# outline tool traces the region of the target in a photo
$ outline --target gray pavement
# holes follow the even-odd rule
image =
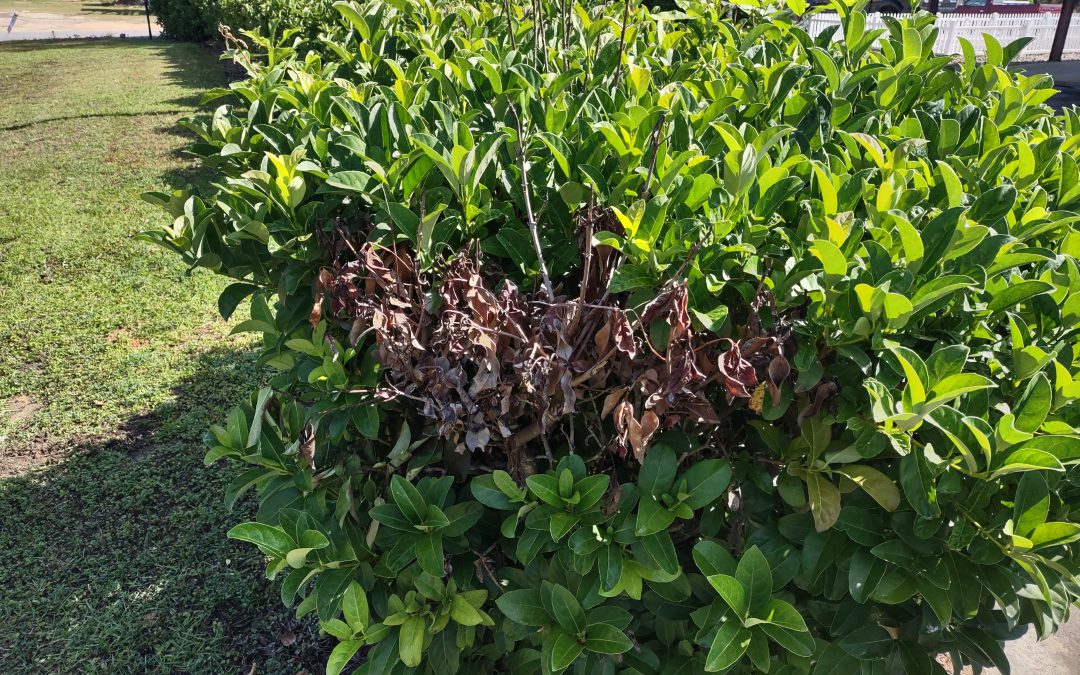
[[[1059,109],[1071,105],[1080,105],[1080,60],[1070,60],[1072,61],[1019,63],[1012,66],[1017,70],[1021,70],[1028,74],[1044,73],[1052,76],[1059,93],[1050,99],[1049,103]],[[1071,673],[1080,673],[1080,656],[1078,656],[1077,667]]]
[[[0,42],[26,40],[116,37],[148,37],[148,29],[145,15],[137,14],[129,14],[103,17],[88,13],[63,14],[29,11],[19,11],[12,25],[13,12],[0,12]],[[160,35],[160,26],[153,20],[151,27],[155,37]]]
[[[1036,641],[1035,633],[1032,629],[1021,639],[1007,645],[1006,651],[1010,661],[1012,675],[1075,675],[1080,672],[1080,619],[1061,628],[1057,634],[1040,643]]]

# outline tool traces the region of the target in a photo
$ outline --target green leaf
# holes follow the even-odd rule
[[[1052,292],[1055,287],[1051,284],[1043,281],[1033,280],[1026,280],[1006,287],[993,296],[987,307],[991,314],[995,314],[1006,309],[1026,301],[1036,296]]]
[[[701,573],[707,577],[713,575],[722,574],[734,577],[737,567],[737,562],[728,550],[714,541],[702,540],[695,545],[693,551],[693,559]]]
[[[1068,522],[1050,522],[1037,525],[1029,538],[1035,549],[1066,544],[1080,539],[1080,524]]]
[[[560,585],[552,584],[550,589],[551,601],[550,613],[567,633],[576,636],[584,633],[586,626],[585,613],[580,603],[569,590]]]
[[[900,493],[894,482],[881,472],[871,467],[862,465],[848,465],[835,469],[846,476],[858,485],[880,505],[889,512],[894,511],[900,503]]]
[[[502,490],[497,487],[495,480],[491,474],[484,474],[473,478],[470,484],[470,491],[478,502],[490,508],[500,510],[516,510],[520,505],[511,501]]]
[[[934,482],[922,450],[915,449],[903,458],[900,463],[900,482],[905,496],[908,502],[921,517],[929,519],[937,518],[940,514]]]
[[[395,503],[407,519],[414,525],[419,525],[423,523],[428,511],[426,502],[414,486],[402,476],[395,474],[391,481],[391,495]]]
[[[996,388],[996,384],[988,378],[974,373],[961,373],[944,377],[931,389],[931,403],[945,402],[956,398],[964,394],[991,388]]]
[[[416,557],[422,569],[429,574],[440,578],[445,574],[444,567],[444,558],[442,542],[442,536],[437,533],[419,537],[414,544]]]
[[[359,171],[343,171],[330,175],[325,182],[329,186],[350,192],[364,194],[371,177],[369,174]]]
[[[1044,523],[1048,515],[1050,503],[1049,491],[1045,478],[1038,471],[1029,471],[1023,475],[1018,484],[1014,504],[1013,518],[1015,523],[1014,530],[1017,534],[1026,537],[1038,526]]]
[[[708,577],[709,582],[728,606],[741,618],[745,618],[748,614],[749,608],[745,591],[743,585],[734,577],[722,574],[716,574]]]
[[[552,618],[544,607],[539,591],[527,589],[509,591],[496,599],[496,604],[502,613],[511,620],[524,625],[537,627],[546,625]]]
[[[380,504],[369,509],[369,515],[376,521],[391,528],[403,531],[412,532],[416,531],[414,524],[408,519],[404,515],[401,510],[395,504]]]
[[[327,621],[334,617],[340,606],[345,592],[353,578],[354,568],[344,568],[324,571],[317,576],[315,586],[315,592],[317,615],[321,621]]]
[[[751,635],[750,631],[735,622],[727,622],[722,624],[713,641],[706,658],[705,672],[721,672],[735,664],[743,655],[749,646]]]
[[[809,632],[803,617],[791,604],[777,598],[770,598],[760,610],[754,612],[751,620],[746,622],[747,627],[761,623],[772,624],[793,632]]]
[[[337,644],[329,656],[326,666],[326,675],[339,675],[356,653],[364,644],[364,640],[346,640]]]
[[[227,537],[255,544],[262,552],[277,558],[284,558],[288,552],[295,547],[295,542],[280,528],[256,522],[247,522],[235,526],[228,531]]]
[[[617,586],[622,575],[623,565],[623,553],[621,547],[616,544],[606,544],[599,549],[597,560],[602,591],[611,591]]]
[[[233,283],[226,287],[219,296],[218,303],[219,312],[223,319],[227,320],[231,317],[239,303],[252,294],[260,289],[260,287],[252,284],[244,283]]]
[[[526,483],[528,487],[537,498],[550,505],[562,509],[565,503],[559,493],[558,479],[552,476],[545,474],[535,474],[526,478]]]
[[[819,656],[811,675],[854,675],[861,672],[861,664],[857,659],[848,654],[836,643],[831,643]]]
[[[659,568],[670,575],[678,575],[680,571],[678,558],[670,536],[667,531],[661,531],[638,539],[646,553]]]
[[[952,618],[952,605],[950,597],[947,590],[939,588],[937,585],[924,577],[919,577],[916,582],[917,587],[925,602],[928,603],[942,625],[948,625]]]
[[[598,623],[588,626],[584,647],[590,651],[603,654],[620,654],[628,651],[633,647],[633,643],[621,630],[607,623]]]
[[[632,264],[624,263],[612,274],[608,289],[612,293],[618,293],[643,288],[653,288],[656,284],[656,280],[648,270]]]
[[[603,497],[606,493],[611,481],[610,477],[606,475],[595,475],[593,476],[588,476],[579,481],[575,485],[575,489],[580,495],[580,500],[575,506],[575,511],[580,513],[587,511],[597,504]]]
[[[958,200],[962,198],[962,191],[956,196],[950,189],[950,207],[936,216],[922,228],[921,235],[924,245],[924,256],[921,271],[924,276],[932,271],[945,256],[956,233],[960,218],[965,209],[959,203],[953,204],[954,199]],[[918,308],[918,302],[913,299],[913,303]],[[955,173],[949,168],[948,173]],[[947,170],[942,168],[943,175]],[[943,166],[943,162],[939,162],[939,166]]]
[[[410,617],[401,626],[399,632],[399,654],[402,662],[406,667],[415,668],[421,663],[424,640],[427,632],[425,619],[421,617]]]
[[[467,601],[463,595],[458,594],[453,597],[451,608],[451,618],[457,623],[464,626],[473,626],[480,625],[484,620],[480,612]]]
[[[891,346],[890,352],[900,366],[903,374],[907,381],[903,394],[903,398],[906,408],[910,409],[914,406],[925,401],[928,376],[925,364],[919,356],[911,349],[900,346]]]
[[[772,596],[773,578],[771,568],[766,558],[757,546],[754,546],[744,552],[738,563],[735,577],[743,587],[746,593],[748,607],[752,613],[765,606],[766,601]]]
[[[838,639],[836,643],[847,653],[859,659],[873,659],[886,657],[892,649],[895,641],[890,633],[880,625],[872,624],[859,627]]]
[[[1002,218],[1012,210],[1017,200],[1017,189],[1010,185],[1002,185],[987,191],[978,197],[968,210],[968,217],[976,222],[986,225],[993,226],[996,221]]]
[[[772,641],[794,655],[805,658],[811,656],[815,649],[815,642],[813,637],[808,633],[791,631],[772,624],[760,624],[753,629],[762,632]]]
[[[654,496],[645,492],[639,501],[635,533],[637,537],[645,537],[665,530],[674,522],[675,514],[670,510],[661,505]]]
[[[540,132],[535,135],[550,149],[557,164],[566,178],[571,178],[571,171],[568,158],[572,153],[569,147],[561,137],[555,134],[548,132]]]
[[[673,447],[658,441],[649,448],[639,474],[638,484],[641,494],[645,495],[662,496],[670,490],[675,478],[677,466],[677,459]]]
[[[567,513],[554,513],[549,520],[549,529],[552,539],[557,543],[570,532],[580,522],[580,517],[576,515]]]
[[[363,589],[357,582],[351,581],[342,598],[342,607],[345,619],[352,630],[359,631],[364,629],[368,626],[370,618],[367,599]]]
[[[821,533],[829,529],[834,525],[840,514],[840,493],[837,487],[827,478],[817,472],[807,472],[806,477],[808,496],[816,530]]]
[[[851,596],[857,602],[862,603],[873,593],[885,574],[886,570],[886,565],[885,561],[874,555],[868,550],[864,548],[859,548],[850,560],[848,585]]]
[[[696,462],[681,476],[680,480],[686,480],[688,497],[684,500],[684,504],[695,510],[702,508],[713,502],[725,493],[730,482],[732,473],[730,464],[725,460],[713,459],[711,460],[700,460]]]
[[[824,271],[827,277],[841,277],[845,275],[847,271],[847,261],[844,255],[836,245],[827,240],[819,239],[813,242],[810,247],[810,253],[821,261]]]
[[[554,672],[560,672],[570,666],[578,657],[584,649],[584,645],[575,638],[565,633],[560,632],[554,639],[551,650],[551,667]]]
[[[1017,407],[1015,423],[1016,429],[1030,433],[1036,432],[1042,425],[1051,408],[1053,400],[1053,391],[1048,377],[1040,371],[1029,382],[1023,397]]]

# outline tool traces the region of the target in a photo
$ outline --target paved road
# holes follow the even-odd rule
[[[1030,630],[1023,638],[1009,645],[1006,650],[1010,660],[1011,675],[1075,675],[1080,672],[1080,620],[1074,620],[1073,624],[1066,624],[1056,635],[1041,643],[1037,642],[1034,631]]]
[[[1059,91],[1049,102],[1053,106],[1060,108],[1072,105],[1080,105],[1080,61],[1075,60],[1052,63],[1046,62],[1019,63],[1014,66],[1017,70],[1022,70],[1029,74],[1044,73],[1052,76]],[[1080,674],[1080,665],[1071,672]]]
[[[147,24],[145,15],[137,14],[102,17],[91,14],[75,14],[69,15],[39,12],[26,11],[18,13],[18,17],[11,32],[6,32],[13,14],[9,12],[0,12],[0,41],[105,37],[147,37],[148,33]],[[160,26],[154,21],[152,27],[154,36],[160,35]]]

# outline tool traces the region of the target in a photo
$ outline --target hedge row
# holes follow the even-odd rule
[[[183,41],[205,41],[219,38],[219,26],[227,26],[238,34],[243,30],[254,30],[267,34],[288,28],[297,29],[304,35],[315,37],[320,29],[333,20],[332,0],[150,0],[150,7],[165,36]]]

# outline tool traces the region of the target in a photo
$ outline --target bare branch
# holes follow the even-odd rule
[[[510,109],[515,119],[518,138],[518,150],[522,187],[526,209],[527,223],[539,264],[545,292],[549,300],[554,300],[555,295],[546,264],[543,256],[536,223],[532,208],[524,150],[526,143],[520,118],[515,107],[511,104]]]

